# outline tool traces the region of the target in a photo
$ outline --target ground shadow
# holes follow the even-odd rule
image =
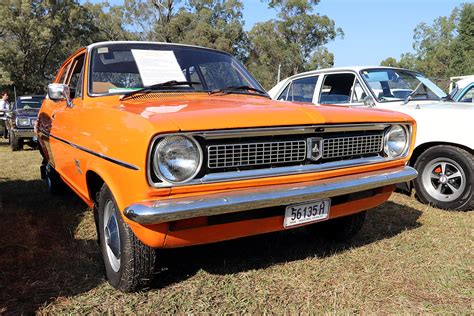
[[[422,213],[415,209],[389,201],[379,207],[369,211],[367,220],[361,232],[348,243],[337,243],[328,241],[320,236],[314,235],[304,228],[256,236],[214,244],[185,248],[159,251],[159,270],[153,284],[153,288],[162,288],[192,276],[198,271],[202,269],[214,274],[232,274],[249,270],[262,269],[275,264],[315,257],[321,258],[333,255],[354,247],[360,247],[383,239],[390,238],[407,230],[415,229],[421,225],[418,220]]]
[[[88,212],[84,203],[71,193],[58,197],[51,197],[47,191],[45,183],[41,180],[21,181],[13,181],[3,178],[0,182],[0,214],[3,218],[0,222],[0,314],[33,313],[38,307],[46,305],[59,296],[66,296],[79,294],[95,287],[103,281],[102,263],[95,239],[79,240],[74,238],[74,232],[81,220]]]

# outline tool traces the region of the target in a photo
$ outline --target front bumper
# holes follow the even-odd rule
[[[204,216],[209,216],[291,204],[324,198],[328,198],[386,186],[409,181],[417,177],[417,171],[410,167],[406,166],[333,178],[306,182],[256,187],[239,190],[208,194],[204,196],[195,196],[180,198],[173,198],[154,201],[147,201],[131,205],[124,210],[124,215],[129,219],[135,222],[146,225],[162,223]]]
[[[12,130],[12,131],[16,137],[21,138],[36,138],[36,134],[34,133],[34,129],[32,128],[30,129],[16,129]]]

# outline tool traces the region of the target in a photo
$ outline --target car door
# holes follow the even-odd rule
[[[313,101],[316,85],[318,81],[319,76],[317,75],[300,78],[297,78],[291,81],[280,94],[277,99],[281,101],[300,102],[310,103]]]
[[[364,87],[354,72],[339,72],[335,73],[325,74],[322,79],[321,85],[317,89],[316,97],[313,103],[343,105],[360,106],[364,106],[364,98],[366,98],[368,94]]]
[[[65,100],[55,102],[55,108],[51,113],[51,125],[50,140],[52,156],[54,157],[55,169],[63,178],[67,182],[76,186],[82,177],[82,170],[77,165],[77,152],[78,126],[77,122],[81,112],[83,89],[83,80],[85,60],[85,53],[81,53],[72,59],[67,75],[65,76],[64,83],[68,85],[71,93],[71,102],[69,106]]]
[[[457,101],[460,102],[473,103],[474,101],[474,84],[471,84],[471,85],[461,92],[460,96],[457,99]]]

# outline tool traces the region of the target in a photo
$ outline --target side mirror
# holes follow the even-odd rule
[[[375,100],[372,98],[374,97],[372,97],[368,95],[369,96],[364,97],[363,102],[363,104],[369,107],[375,107],[376,103],[375,105]]]
[[[48,85],[48,96],[51,100],[56,101],[60,101],[65,100],[68,107],[73,107],[73,104],[70,97],[70,91],[69,87],[65,84],[60,84],[54,83]]]

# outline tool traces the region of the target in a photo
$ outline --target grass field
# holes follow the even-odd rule
[[[301,229],[269,234],[210,245],[174,250],[160,251],[159,273],[150,291],[133,294],[123,294],[110,287],[104,279],[101,258],[98,250],[91,211],[75,196],[50,197],[43,182],[39,178],[40,155],[35,149],[12,153],[5,142],[0,142],[0,299],[0,313],[32,313],[136,312],[145,313],[239,312],[306,313],[311,312],[342,313],[447,313],[474,314],[474,212],[448,212],[422,205],[412,198],[396,194],[385,204],[369,212],[368,220],[360,234],[349,244],[329,244]]]

